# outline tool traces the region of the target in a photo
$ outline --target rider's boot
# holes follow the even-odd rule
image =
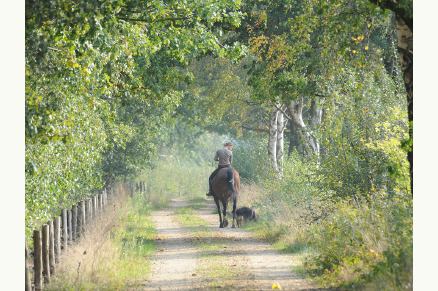
[[[209,191],[206,193],[206,196],[213,196],[213,193],[212,188],[210,183]]]

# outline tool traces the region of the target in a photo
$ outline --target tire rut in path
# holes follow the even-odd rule
[[[310,281],[301,278],[291,271],[291,267],[296,263],[291,255],[281,253],[272,249],[270,245],[254,237],[249,231],[239,228],[231,228],[232,218],[229,217],[230,225],[222,229],[218,227],[219,223],[218,215],[212,213],[216,206],[212,200],[206,200],[206,206],[195,212],[198,217],[208,222],[208,227],[211,232],[222,238],[226,238],[226,247],[220,251],[221,262],[231,270],[232,278],[224,278],[224,283],[217,288],[211,288],[208,283],[208,278],[202,278],[202,274],[198,272],[200,268],[209,268],[203,265],[203,260],[200,254],[204,252],[195,247],[192,243],[193,239],[189,229],[184,227],[176,221],[174,211],[180,207],[188,206],[191,202],[180,199],[172,199],[172,206],[163,210],[156,211],[151,214],[159,236],[163,240],[157,240],[159,250],[152,258],[153,262],[151,276],[143,285],[145,290],[271,290],[274,283],[279,284],[283,290],[323,290],[313,285]]]

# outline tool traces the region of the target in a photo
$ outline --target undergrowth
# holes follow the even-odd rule
[[[129,198],[125,193],[120,193],[120,188],[104,215],[104,216],[89,227],[84,237],[64,252],[61,263],[57,265],[56,276],[52,277],[51,283],[44,288],[48,290],[120,290],[138,287],[142,280],[144,280],[150,270],[151,263],[149,259],[150,254],[156,250],[154,239],[156,233],[149,215],[151,204],[146,202],[137,195],[133,198]]]
[[[406,195],[389,195],[383,192],[369,195],[365,198],[345,199],[332,199],[330,203],[309,192],[305,199],[295,196],[291,186],[284,188],[277,186],[261,188],[256,185],[243,185],[239,205],[252,207],[258,213],[258,222],[245,224],[244,228],[252,231],[259,237],[271,243],[276,249],[296,255],[296,259],[302,262],[302,266],[293,270],[314,279],[319,285],[326,287],[337,287],[347,290],[412,290],[412,237],[413,233],[412,214],[412,199]],[[280,192],[289,189],[291,193]]]

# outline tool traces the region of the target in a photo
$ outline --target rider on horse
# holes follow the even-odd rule
[[[214,159],[216,161],[218,161],[218,168],[214,171],[212,173],[209,178],[209,192],[205,195],[210,196],[214,195],[213,194],[212,189],[212,183],[215,176],[221,168],[230,168],[231,166],[232,161],[233,157],[232,151],[233,147],[234,146],[232,142],[226,142],[223,148],[217,150]]]

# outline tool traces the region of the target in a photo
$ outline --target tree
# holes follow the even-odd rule
[[[407,107],[409,124],[410,128],[409,133],[409,138],[405,140],[402,146],[407,150],[407,158],[409,162],[411,185],[411,192],[413,196],[413,4],[412,0],[405,0],[401,1],[389,0],[382,1],[374,0],[368,0],[372,3],[384,9],[388,9],[395,13],[397,24],[397,39],[400,64],[403,75],[403,80],[405,85],[406,93]]]
[[[116,0],[94,1],[38,1],[27,0],[25,13],[25,76],[26,198],[26,224],[28,232],[37,223],[46,219],[63,207],[68,207],[109,183],[132,176],[148,166],[150,157],[156,148],[152,141],[160,132],[160,127],[165,126],[181,99],[178,83],[189,81],[190,77],[185,68],[190,58],[209,54],[214,56],[238,58],[244,48],[241,44],[222,44],[219,40],[222,33],[240,24],[239,3],[234,1],[122,1]]]

